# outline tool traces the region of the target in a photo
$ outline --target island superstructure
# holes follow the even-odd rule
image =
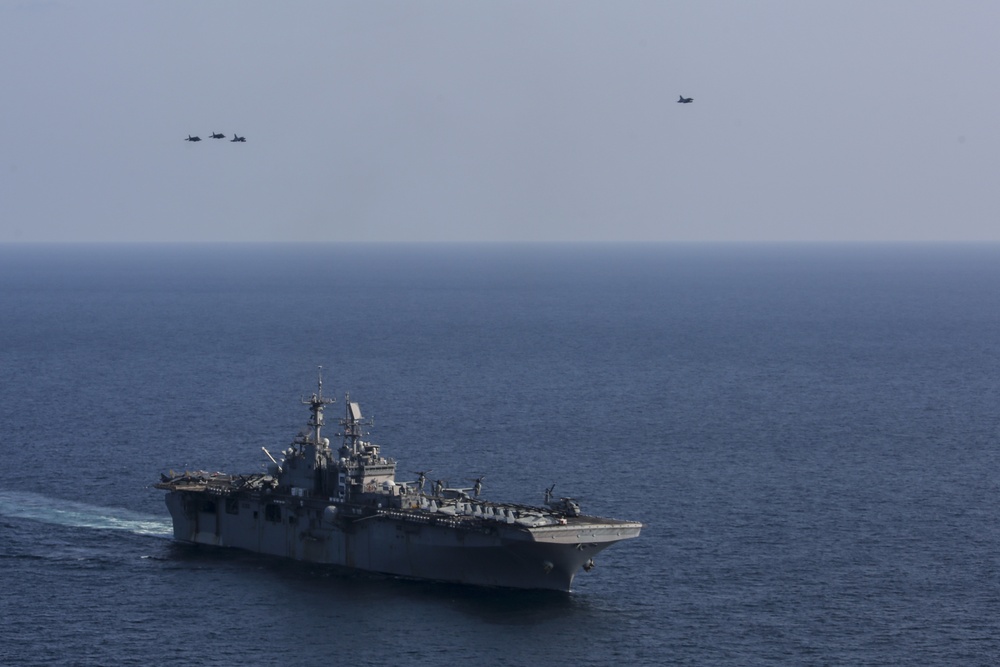
[[[578,572],[593,569],[595,555],[614,543],[639,536],[642,523],[586,515],[572,498],[557,498],[547,489],[544,507],[488,501],[480,497],[482,478],[470,489],[447,488],[440,480],[429,485],[425,472],[413,482],[396,482],[396,461],[384,457],[379,446],[365,440],[364,428],[372,424],[363,418],[359,404],[346,397],[344,417],[340,420],[342,444],[335,450],[324,435],[324,408],[335,401],[324,396],[321,375],[316,392],[302,402],[310,408],[308,427],[276,458],[264,449],[270,460],[267,471],[243,475],[197,472],[163,475],[155,487],[167,491],[166,503],[172,518],[174,539],[182,542],[236,548],[265,554],[395,576],[483,586],[569,591]]]

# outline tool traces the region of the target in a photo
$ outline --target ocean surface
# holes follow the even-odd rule
[[[0,656],[3,665],[748,665],[995,665],[1000,657],[1000,246],[598,245],[55,246],[1,245],[0,255]],[[495,591],[338,573],[273,558],[174,544],[162,493],[150,486],[167,470],[254,472],[264,461],[261,447],[281,449],[305,426],[309,413],[299,400],[313,390],[320,364],[327,394],[348,392],[376,422],[370,437],[398,462],[402,479],[428,468],[457,486],[483,474],[488,498],[540,504],[545,487],[579,498],[586,512],[644,522],[642,536],[604,551],[569,595]]]

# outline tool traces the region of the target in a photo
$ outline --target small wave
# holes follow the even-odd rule
[[[44,523],[74,527],[124,531],[146,536],[169,537],[173,534],[170,521],[118,508],[110,508],[94,506],[82,503],[48,497],[37,493],[0,490],[0,515],[37,521]]]

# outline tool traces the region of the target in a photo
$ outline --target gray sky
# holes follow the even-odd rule
[[[0,241],[940,241],[1000,240],[1000,2],[886,0],[678,2],[528,0],[389,2],[0,1]],[[676,104],[679,94],[695,97],[691,105]],[[207,138],[213,130],[227,133],[225,141]],[[202,136],[200,144],[182,141],[190,133]],[[229,142],[235,131],[246,143]]]

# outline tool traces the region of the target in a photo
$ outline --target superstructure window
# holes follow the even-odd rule
[[[265,508],[265,520],[273,522],[281,522],[281,509],[279,505],[273,504],[268,504]]]

